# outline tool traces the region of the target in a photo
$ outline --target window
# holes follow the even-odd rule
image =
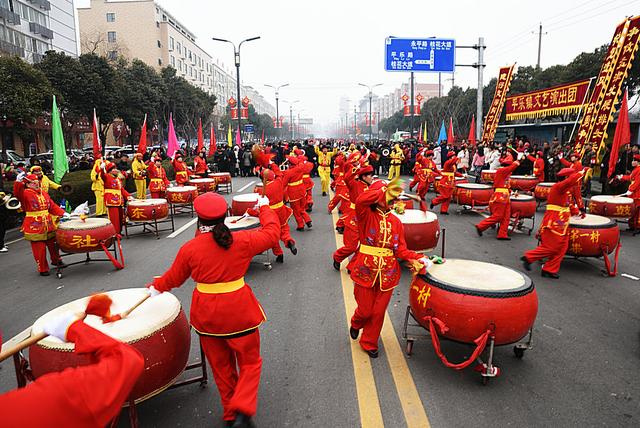
[[[158,59],[158,65],[161,66],[162,64],[162,60],[160,59]]]
[[[172,55],[170,58],[171,66],[175,68],[175,57]]]
[[[161,42],[160,40],[157,40],[157,44],[158,48],[161,48],[162,47]]]
[[[116,41],[116,32],[112,31],[108,31],[110,32],[107,32],[107,36],[109,44],[110,43],[115,43]]]
[[[169,37],[169,49],[172,50],[174,49],[174,39],[173,37]]]
[[[116,60],[117,58],[117,51],[113,50],[108,52],[107,57],[108,60]]]
[[[178,69],[181,73],[182,69],[182,60],[178,60]]]
[[[182,50],[181,47],[182,47],[180,42],[177,42],[177,50],[180,55]]]
[[[116,13],[108,13],[107,12],[106,17],[107,22],[115,22]]]

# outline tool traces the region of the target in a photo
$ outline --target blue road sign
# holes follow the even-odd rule
[[[385,70],[393,72],[442,72],[451,73],[455,71],[455,39],[445,39],[425,38],[421,39],[413,38],[402,38],[388,37],[385,41]]]
[[[249,133],[253,133],[254,131],[254,125],[252,124],[245,124],[244,127],[244,132]]]

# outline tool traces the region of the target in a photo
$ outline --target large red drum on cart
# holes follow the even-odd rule
[[[198,196],[198,191],[196,186],[180,186],[168,187],[166,191],[166,197],[167,201],[171,204],[183,204],[192,203],[194,199]]]
[[[102,251],[112,245],[116,235],[116,233],[112,223],[107,218],[87,218],[83,220],[79,219],[73,219],[66,221],[61,221],[56,232],[56,240],[59,247],[64,253],[85,253],[98,251]]]
[[[258,183],[256,183],[253,189],[253,193],[255,193],[259,195],[263,195],[263,192],[264,186],[262,182]]]
[[[250,193],[246,194],[237,195],[232,198],[231,211],[232,216],[240,216],[244,214],[247,210],[253,208],[257,203],[258,199],[260,195],[256,193]]]
[[[391,212],[398,217],[403,224],[405,239],[408,249],[420,252],[432,250],[437,246],[440,234],[440,225],[436,214],[432,212],[425,212],[421,210],[409,209],[405,209],[403,214],[399,214],[394,211]]]
[[[127,202],[127,216],[129,221],[138,222],[145,222],[167,218],[169,210],[167,200],[158,198],[157,199],[149,198],[151,199],[134,200]]]
[[[86,323],[110,336],[129,344],[142,353],[145,361],[145,368],[129,396],[137,403],[158,394],[171,386],[185,369],[189,355],[190,345],[190,326],[177,298],[172,293],[164,293],[146,301],[132,312],[127,318],[111,323],[103,324],[100,318],[92,315],[87,316]],[[89,357],[73,353],[74,345],[50,336],[30,347],[29,358],[33,373],[36,378],[52,372],[59,372],[68,367],[91,364]],[[107,293],[113,301],[111,313],[120,313],[130,308],[147,293],[146,288],[111,291]],[[33,324],[32,334],[39,334],[48,320],[63,313],[84,311],[89,298],[85,297],[63,305],[45,314]]]
[[[216,189],[216,180],[212,178],[193,178],[189,180],[188,184],[192,186],[196,186],[197,190],[198,190],[198,194],[203,194],[207,192],[214,192]]]
[[[618,224],[614,221],[606,217],[591,214],[587,214],[584,218],[577,216],[571,216],[569,223],[569,227],[567,232],[569,236],[569,246],[566,253],[567,255],[577,257],[603,257],[606,269],[605,273],[609,276],[615,276],[617,272],[618,257],[620,248],[620,233]],[[612,268],[608,255],[615,253],[614,258],[614,263]]]
[[[493,183],[495,176],[497,170],[482,170],[481,173],[481,178],[483,182],[488,183]]]
[[[461,183],[456,185],[456,201],[459,205],[478,206],[487,206],[493,194],[493,190],[492,186],[486,184],[472,183]]]
[[[555,183],[551,182],[539,182],[541,183],[537,183],[534,189],[534,195],[537,201],[546,201],[550,192],[551,188]]]
[[[518,195],[513,194],[510,198],[511,212],[511,217],[520,219],[529,218],[534,218],[536,211],[536,202],[533,196],[520,194]]]
[[[509,179],[510,186],[512,190],[529,191],[533,191],[536,186],[538,182],[538,178],[534,176],[516,175],[512,175]]]
[[[630,218],[633,211],[633,199],[627,197],[623,197],[611,195],[597,195],[591,197],[588,207],[591,214],[592,214],[615,218]]]

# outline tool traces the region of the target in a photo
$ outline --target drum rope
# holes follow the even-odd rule
[[[121,257],[121,261],[117,260],[110,252],[103,241],[100,241],[100,244],[103,250],[116,269],[120,270],[124,268],[124,256],[121,245],[121,240],[119,235],[117,235],[116,240],[117,246]]]

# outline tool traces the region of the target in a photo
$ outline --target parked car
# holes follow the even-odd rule
[[[19,163],[23,163],[27,166],[31,164],[30,163],[29,159],[26,159],[13,150],[6,150],[6,155],[2,156],[2,162],[7,164],[12,163],[16,165]]]

